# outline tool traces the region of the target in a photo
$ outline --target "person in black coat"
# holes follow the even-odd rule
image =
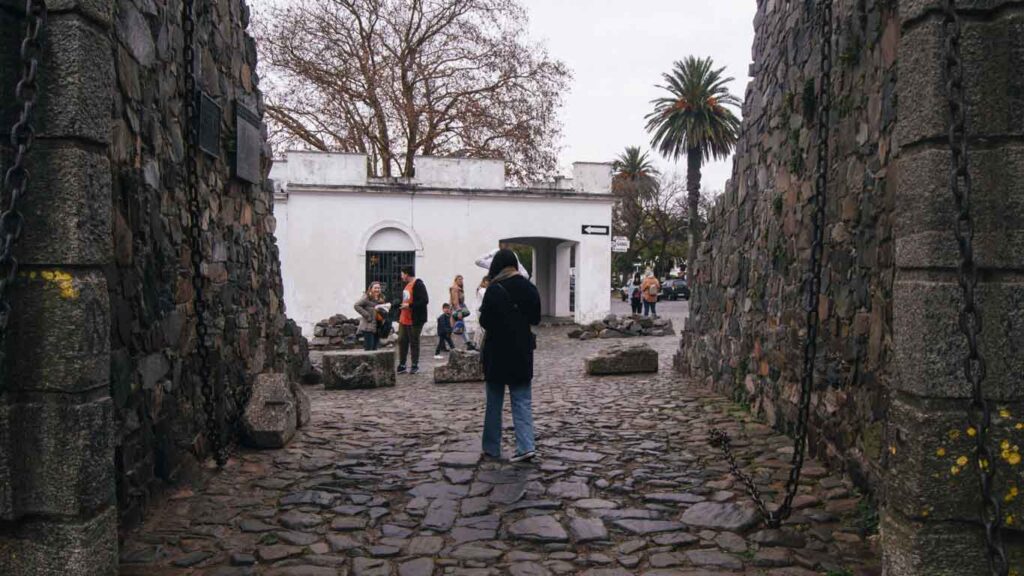
[[[484,454],[494,458],[501,457],[501,443],[502,413],[505,387],[509,388],[517,451],[510,461],[517,462],[536,456],[532,412],[532,384],[535,340],[531,327],[540,324],[541,310],[538,290],[529,280],[519,273],[517,256],[510,250],[502,249],[494,256],[489,271],[490,283],[485,293],[480,310],[480,324],[485,333],[482,355],[487,397],[482,445]]]
[[[397,370],[399,374],[406,373],[406,363],[411,350],[412,359],[411,374],[415,374],[419,371],[420,339],[423,327],[427,323],[429,297],[424,283],[415,277],[413,267],[407,266],[401,269],[401,278],[403,283],[402,298],[400,303],[398,343],[399,351],[399,365]]]

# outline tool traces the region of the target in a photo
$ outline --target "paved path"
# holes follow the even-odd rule
[[[606,341],[570,342],[563,327],[542,330],[534,395],[540,461],[516,465],[478,459],[484,398],[481,384],[434,386],[428,374],[402,377],[394,389],[339,392],[312,389],[313,421],[286,450],[242,452],[201,490],[182,492],[158,510],[122,546],[122,575],[199,574],[222,575],[264,574],[301,576],[378,575],[498,575],[529,576],[553,574],[622,575],[695,575],[761,574],[781,576],[875,574],[876,555],[857,528],[864,515],[846,480],[809,461],[793,521],[782,531],[761,530],[741,491],[705,440],[711,425],[729,429],[746,464],[756,465],[763,488],[770,495],[782,486],[791,442],[750,420],[737,406],[682,381],[669,369],[677,337],[644,339],[661,351],[661,373],[656,376],[588,378],[582,372],[582,357],[610,344]],[[662,309],[678,323],[686,304],[670,303]],[[505,451],[512,452],[511,429],[505,433]]]

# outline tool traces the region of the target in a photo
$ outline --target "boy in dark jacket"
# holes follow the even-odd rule
[[[438,344],[435,350],[435,359],[442,359],[441,352],[456,349],[451,337],[453,332],[452,319],[452,312],[450,304],[446,303],[443,306],[443,312],[437,319],[437,326]]]

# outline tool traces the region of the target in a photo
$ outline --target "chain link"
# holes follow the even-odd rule
[[[198,115],[197,111],[198,95],[195,76],[195,27],[194,0],[183,0],[184,66],[186,138],[186,194],[190,208],[190,232],[192,275],[196,321],[197,351],[207,440],[218,465],[223,466],[227,459],[217,408],[217,398],[212,371],[212,353],[209,340],[208,307],[204,296],[203,273],[202,221],[203,211],[200,200],[198,132]]]
[[[25,32],[20,48],[21,75],[15,89],[15,100],[21,108],[18,118],[11,129],[9,139],[14,152],[13,162],[4,175],[1,198],[7,198],[7,206],[0,216],[0,368],[6,366],[6,342],[7,328],[12,309],[7,292],[17,276],[19,264],[12,251],[24,228],[24,219],[17,206],[27,192],[30,176],[25,164],[34,141],[35,131],[31,124],[31,117],[39,92],[37,84],[41,51],[40,33],[45,24],[47,13],[43,0],[27,0],[25,7]],[[0,376],[0,390],[4,379]]]
[[[831,103],[832,41],[833,35],[832,12],[832,0],[820,0],[821,45],[820,50],[819,85],[816,133],[817,149],[815,190],[812,199],[812,240],[810,262],[804,285],[805,292],[806,336],[804,341],[802,373],[793,453],[783,501],[775,512],[769,509],[753,480],[740,469],[731,450],[731,441],[727,433],[718,429],[711,430],[709,440],[712,446],[721,449],[733,475],[743,483],[762,516],[763,521],[769,528],[778,528],[791,514],[793,500],[797,492],[805,455],[818,335],[820,324],[818,311],[820,296],[824,239],[825,199],[827,190],[829,155],[829,119]]]
[[[948,113],[948,140],[951,157],[949,177],[949,190],[955,202],[957,218],[953,231],[957,242],[960,260],[958,281],[963,295],[963,303],[959,316],[959,326],[969,348],[963,362],[964,375],[971,387],[971,402],[967,411],[968,425],[976,430],[975,439],[981,495],[981,521],[985,531],[986,545],[990,571],[995,576],[1008,576],[1009,566],[1001,534],[1002,519],[999,500],[993,491],[995,462],[990,451],[991,408],[983,394],[983,384],[986,374],[986,365],[979,348],[978,338],[982,329],[981,313],[976,300],[978,277],[973,248],[973,221],[971,213],[972,184],[968,163],[968,144],[966,130],[966,109],[961,52],[961,26],[955,0],[943,0],[943,9],[945,32],[944,52]]]

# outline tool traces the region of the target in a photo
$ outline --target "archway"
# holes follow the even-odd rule
[[[561,318],[576,318],[581,307],[575,305],[576,287],[578,281],[573,261],[578,243],[560,238],[538,237],[515,237],[502,239],[501,243],[528,247],[532,249],[532,260],[527,267],[531,270],[531,279],[537,287],[540,294],[543,315]]]
[[[383,295],[388,302],[394,302],[400,297],[401,285],[401,268],[408,266],[415,270],[417,249],[416,242],[408,232],[392,225],[376,226],[365,243],[364,256],[365,266],[364,287],[373,282],[380,282]]]

